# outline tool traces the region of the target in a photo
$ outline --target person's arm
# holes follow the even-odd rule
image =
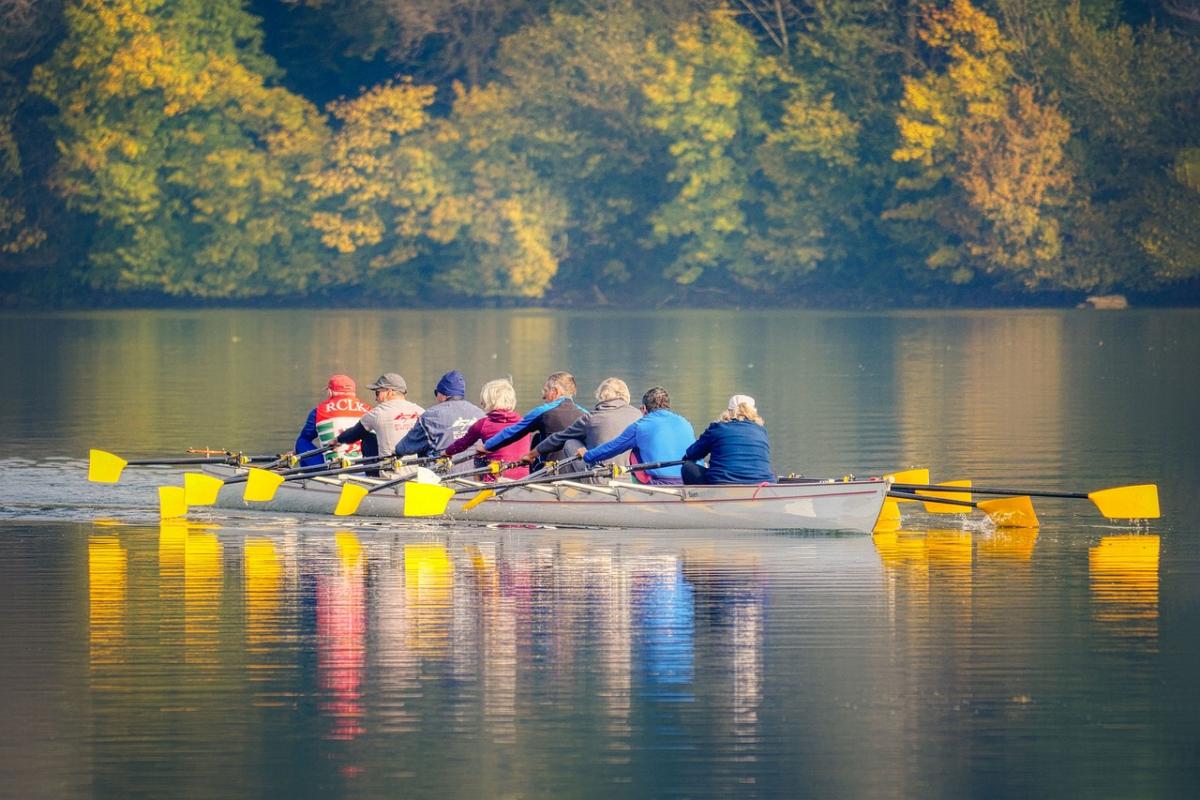
[[[542,404],[528,412],[521,420],[508,426],[486,440],[483,445],[487,451],[493,451],[509,444],[519,439],[534,426],[541,416],[558,405],[567,398],[561,397],[551,402]]]
[[[353,426],[345,430],[336,437],[336,441],[340,444],[348,444],[361,441],[372,432],[365,429],[361,420]]]
[[[712,430],[711,424],[701,435],[696,441],[687,448],[683,456],[684,459],[690,461],[701,461],[706,457],[711,454],[712,448],[712,437],[710,434]]]
[[[425,421],[422,417],[414,425],[400,442],[395,445],[394,455],[403,456],[412,454],[421,455],[427,455],[432,445],[425,426]]]
[[[310,412],[302,429],[297,438],[294,448],[294,453],[303,453],[313,449],[317,446],[317,442],[318,436],[315,423],[316,409],[310,410]]]
[[[605,460],[629,450],[636,444],[637,427],[640,421],[631,424],[616,437],[586,452],[584,456],[584,462],[589,465]]]
[[[447,455],[454,455],[464,451],[482,438],[481,429],[482,429],[481,420],[473,424],[464,435],[450,444],[443,452]]]
[[[585,414],[578,418],[566,428],[542,440],[535,448],[539,455],[544,456],[560,449],[568,440],[575,439],[582,441],[586,441],[586,433],[589,416]]]

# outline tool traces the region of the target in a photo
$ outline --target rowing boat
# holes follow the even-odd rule
[[[514,487],[478,504],[469,504],[479,489],[502,489],[504,484],[477,484],[463,479],[451,484],[466,490],[451,498],[444,516],[452,520],[491,523],[518,523],[617,528],[853,531],[871,533],[888,492],[889,483],[880,479],[752,485],[688,486],[652,486],[616,481],[596,484],[565,480]],[[217,506],[297,513],[332,513],[340,497],[341,479],[320,477],[282,483],[271,502],[255,503],[243,501],[241,483],[222,487],[217,499]],[[378,517],[404,517],[405,484],[370,493],[361,503],[357,514]],[[206,465],[204,470],[223,480],[245,474],[242,467]]]

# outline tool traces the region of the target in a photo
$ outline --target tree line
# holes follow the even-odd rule
[[[988,296],[1028,298],[1111,291],[1166,293],[1200,283],[1200,3],[1195,0],[669,0],[648,4],[629,0],[0,0],[0,289],[9,300],[362,301],[383,303],[538,302],[550,303],[889,302],[898,296],[958,300]]]

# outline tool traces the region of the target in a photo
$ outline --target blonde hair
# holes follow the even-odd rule
[[[498,409],[503,410],[514,410],[516,406],[516,395],[512,382],[506,379],[495,379],[484,384],[479,392],[480,404],[486,412]]]
[[[764,422],[753,404],[743,403],[736,403],[735,408],[725,410],[718,419],[719,422],[726,422],[739,419],[752,422],[763,427]]]
[[[595,391],[595,399],[600,402],[615,399],[621,399],[628,403],[630,399],[630,394],[627,384],[621,379],[614,377],[609,377],[602,381]]]

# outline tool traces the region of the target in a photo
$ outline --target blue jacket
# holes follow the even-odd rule
[[[777,479],[770,462],[770,450],[766,429],[762,426],[746,420],[733,420],[725,422],[712,422],[696,441],[687,448],[684,458],[690,461],[698,461],[708,456],[709,465],[705,480],[708,484],[755,484],[765,482],[774,483]]]
[[[414,455],[425,456],[441,453],[454,441],[464,435],[472,423],[484,416],[484,412],[475,405],[461,398],[454,398],[433,405],[424,412],[406,435],[395,447],[395,456]]]
[[[316,427],[316,407],[310,412],[293,448],[293,452],[299,454],[317,448],[318,434]],[[300,460],[300,466],[306,467],[326,464],[325,457],[319,454],[306,457]]]
[[[589,466],[609,459],[632,448],[639,463],[677,460],[683,458],[684,452],[695,437],[693,426],[684,418],[668,409],[656,409],[631,424],[615,438],[587,452],[583,460]],[[647,471],[653,481],[681,483],[681,465]]]

